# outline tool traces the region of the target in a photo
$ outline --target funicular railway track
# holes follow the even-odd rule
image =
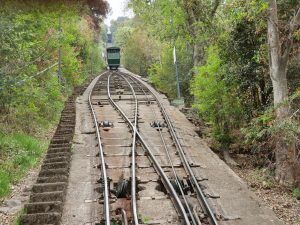
[[[103,224],[189,224],[193,225],[208,224],[219,224],[199,185],[196,177],[164,107],[155,94],[148,88],[146,83],[134,76],[118,72],[106,72],[100,76],[89,97],[89,102],[95,124],[98,142],[101,174],[103,214]]]
[[[236,220],[241,218],[229,215],[222,203],[212,200],[215,196],[202,175],[203,168],[198,165],[196,159],[203,163],[202,159],[193,155],[199,154],[194,146],[188,141],[183,129],[174,128],[175,122],[170,118],[179,118],[175,115],[171,117],[167,114],[173,110],[164,107],[165,100],[148,84],[138,76],[125,73],[107,71],[92,81],[88,87],[78,88],[68,100],[62,113],[60,122],[51,141],[36,182],[33,186],[29,201],[24,207],[24,214],[20,217],[21,224],[26,225],[92,224],[97,225],[131,225],[146,224],[177,225],[184,224],[189,225],[250,224],[257,215],[265,217],[265,213],[259,214],[262,208],[256,208],[254,216],[250,215],[245,223],[237,223]],[[231,205],[233,195],[237,193],[240,198],[241,194],[235,189],[236,193],[231,191],[225,200]],[[270,219],[264,218],[257,221],[264,221],[254,224],[269,224]],[[215,175],[214,169],[207,178]],[[220,180],[213,176],[218,186]],[[85,134],[83,140],[76,137]],[[92,121],[89,112],[88,105],[91,111]],[[80,174],[80,179],[73,175]],[[252,201],[252,197],[248,197],[248,201]]]

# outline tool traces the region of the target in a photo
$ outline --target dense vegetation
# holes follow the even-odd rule
[[[130,70],[143,76],[148,76],[153,84],[171,98],[176,98],[176,88],[175,68],[173,64],[173,48],[176,46],[181,88],[187,106],[192,106],[203,120],[211,126],[213,136],[219,150],[224,153],[225,160],[231,162],[228,151],[233,145],[240,144],[239,151],[258,155],[264,158],[258,166],[268,166],[276,175],[277,180],[283,184],[289,184],[300,185],[299,132],[299,98],[300,94],[299,83],[300,57],[299,53],[300,39],[300,18],[299,1],[295,0],[239,0],[221,1],[191,0],[181,1],[165,0],[149,1],[131,0],[129,4],[136,16],[132,19],[121,18],[114,22],[112,28],[116,44],[123,48],[123,64]]]
[[[57,121],[64,101],[71,92],[74,86],[81,84],[93,72],[95,74],[103,69],[104,65],[101,54],[102,48],[99,38],[99,24],[101,17],[107,13],[108,7],[106,1],[29,1],[5,0],[1,2],[0,15],[0,149],[0,198],[9,193],[11,184],[17,181],[25,174],[27,169],[34,166],[46,148],[46,144],[41,138],[48,136],[49,131]],[[58,72],[59,48],[61,48],[61,79],[58,79]]]

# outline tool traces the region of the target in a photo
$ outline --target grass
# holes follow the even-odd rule
[[[293,196],[299,200],[300,200],[300,188],[295,188],[293,191]],[[299,220],[299,222],[300,222],[300,221]]]
[[[19,211],[14,220],[12,223],[12,225],[21,225],[21,216],[25,214],[26,214],[26,212],[24,208],[21,208],[23,209]]]
[[[10,194],[11,190],[11,185],[17,183],[26,173],[29,169],[35,166],[38,162],[41,156],[46,149],[47,146],[46,143],[32,136],[24,134],[14,133],[7,134],[0,130],[0,199]]]
[[[112,225],[120,225],[120,223],[116,221],[111,221],[112,223]]]

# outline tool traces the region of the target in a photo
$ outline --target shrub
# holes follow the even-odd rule
[[[207,51],[208,56],[205,65],[198,67],[196,75],[191,81],[191,92],[194,96],[194,107],[198,110],[200,115],[204,120],[212,125],[214,138],[224,147],[228,147],[232,141],[231,131],[238,125],[241,113],[241,109],[239,99],[236,95],[234,84],[226,84],[222,75],[226,72],[226,68],[219,57],[217,48],[212,46]]]

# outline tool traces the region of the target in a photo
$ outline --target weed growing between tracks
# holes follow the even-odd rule
[[[47,143],[34,137],[25,134],[21,134],[17,133],[6,134],[2,131],[0,131],[0,199],[4,197],[10,193],[11,189],[11,185],[17,182],[24,176],[28,169],[32,168],[37,164],[41,156],[47,147]]]

